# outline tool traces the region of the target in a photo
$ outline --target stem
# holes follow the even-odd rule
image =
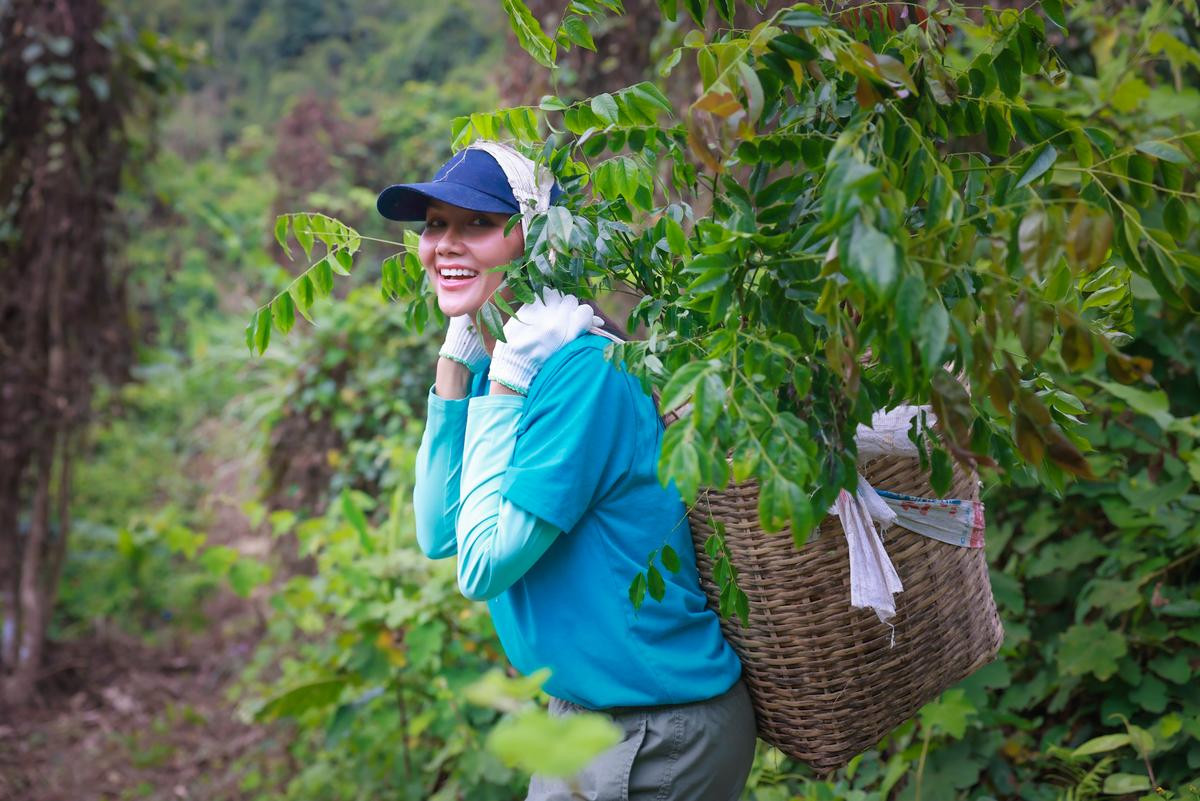
[[[401,741],[405,774],[406,780],[411,780],[412,774],[411,758],[409,744],[408,721],[407,710],[403,692],[403,687],[400,683],[396,683],[396,696],[400,717]]]
[[[925,727],[922,740],[922,748],[917,769],[914,801],[921,801],[923,774],[931,738],[931,727]]]
[[[1197,557],[1200,556],[1200,547],[1185,553],[1161,568],[1143,576],[1138,582],[1138,588],[1142,587],[1152,579],[1156,577],[1167,573],[1173,569],[1180,566]]]

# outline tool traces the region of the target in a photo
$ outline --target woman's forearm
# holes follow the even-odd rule
[[[470,370],[462,363],[445,357],[438,357],[436,368],[435,391],[438,397],[449,400],[463,399],[468,396],[472,374]]]
[[[416,460],[413,497],[417,540],[423,552],[431,558],[443,558],[454,555],[457,549],[454,526],[460,504],[460,482],[462,466],[463,441],[469,403],[467,399],[471,374],[463,364],[445,358],[438,358],[437,381],[428,396],[426,423]]]
[[[557,538],[559,531],[550,524],[505,501],[500,494],[500,488],[512,454],[524,401],[524,397],[504,398],[494,395],[473,399],[465,436],[461,482],[462,504],[457,523],[458,574],[460,590],[472,600],[489,600],[507,589],[535,563]]]

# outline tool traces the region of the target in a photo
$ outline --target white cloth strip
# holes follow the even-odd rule
[[[845,490],[841,491],[831,511],[839,516],[848,547],[851,590],[851,605],[856,608],[871,608],[884,624],[896,613],[894,595],[903,590],[903,585],[886,551],[875,522],[886,528],[895,520],[896,515],[860,474],[857,492],[853,496]]]
[[[522,215],[521,225],[523,234],[528,235],[528,227],[536,213],[547,211],[554,180],[553,176],[548,169],[534,162],[510,146],[499,142],[484,140],[479,140],[470,144],[468,148],[482,150],[492,155],[504,172]]]
[[[857,490],[853,495],[843,489],[829,512],[839,516],[848,544],[852,607],[871,608],[884,624],[895,615],[895,594],[904,590],[902,583],[886,551],[880,532],[894,524],[918,534],[960,547],[982,547],[985,522],[982,502],[957,499],[929,499],[876,490],[859,474]],[[928,407],[901,406],[890,410],[880,410],[873,415],[871,427],[860,425],[856,433],[856,444],[860,463],[882,456],[918,457],[917,448],[907,435],[913,420],[924,410],[926,423],[935,420]]]

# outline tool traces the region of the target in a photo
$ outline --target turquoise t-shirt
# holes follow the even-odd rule
[[[500,489],[504,498],[564,531],[522,577],[488,603],[502,646],[513,665],[525,675],[545,666],[552,672],[545,689],[554,696],[591,708],[689,703],[724,693],[740,675],[741,663],[725,639],[700,587],[685,507],[673,483],[664,488],[656,477],[663,427],[653,403],[633,376],[607,363],[603,354],[609,340],[597,335],[584,335],[569,343],[547,361],[531,385],[517,429],[515,447]],[[635,574],[645,568],[649,554],[667,543],[679,554],[683,566],[676,575],[663,570],[667,593],[660,603],[648,597],[635,611],[627,593]],[[482,392],[480,381],[471,390]]]

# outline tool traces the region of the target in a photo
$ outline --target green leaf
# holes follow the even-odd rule
[[[749,599],[746,593],[739,587],[735,589],[734,609],[744,627],[749,625]]]
[[[751,66],[744,61],[738,61],[737,65],[739,80],[747,99],[747,119],[751,127],[757,123],[761,114],[764,104],[764,95],[763,88],[757,74]]]
[[[931,486],[938,497],[945,497],[953,480],[953,466],[949,455],[941,448],[932,449],[931,458],[931,467],[930,480]]]
[[[954,739],[960,739],[964,736],[968,722],[979,710],[967,699],[965,689],[951,689],[946,691],[936,700],[924,706],[920,711],[920,719],[922,726],[946,734]]]
[[[1134,145],[1137,150],[1168,162],[1185,165],[1190,163],[1191,159],[1182,151],[1169,143],[1157,140],[1151,140]]]
[[[798,506],[802,504],[809,505],[808,499],[798,484],[776,471],[760,485],[758,510],[760,522],[766,531],[780,531],[790,524]],[[810,532],[806,530],[793,531],[793,537],[806,539]]]
[[[540,707],[531,706],[501,720],[488,735],[487,747],[505,763],[528,773],[567,778],[578,774],[589,762],[621,741],[622,730],[602,713],[582,713],[556,717]]]
[[[1004,50],[993,59],[992,65],[995,70],[1001,91],[1010,99],[1015,99],[1020,94],[1021,84],[1021,64],[1017,57],[1009,50]]]
[[[340,497],[342,513],[358,535],[361,546],[366,553],[373,553],[374,549],[369,535],[366,518],[351,496],[348,488],[343,487]]]
[[[292,215],[293,234],[297,241],[305,252],[306,258],[311,258],[311,254],[314,241],[313,234],[310,228],[309,215],[301,213]]]
[[[607,93],[602,93],[592,98],[590,105],[593,112],[602,120],[610,124],[617,124],[619,120],[619,110],[616,102],[612,95]]]
[[[493,302],[487,301],[481,308],[479,314],[485,326],[491,335],[497,339],[497,341],[506,342],[503,328],[504,322],[499,311]]]
[[[1140,106],[1142,102],[1150,96],[1150,88],[1142,79],[1131,76],[1120,83],[1111,95],[1109,101],[1114,108],[1120,112],[1127,113],[1134,111]]]
[[[556,53],[556,43],[546,35],[541,25],[522,0],[503,0],[502,5],[509,18],[510,26],[522,48],[538,63],[550,69],[555,69]]]
[[[591,51],[596,51],[596,47],[591,33],[587,25],[581,18],[574,16],[570,16],[563,21],[561,28],[565,33],[569,41],[579,46]]]
[[[886,296],[894,283],[899,272],[896,257],[896,247],[890,238],[870,225],[856,221],[847,252],[847,262],[845,266],[852,277],[862,283],[877,297]]]
[[[1041,7],[1047,17],[1063,30],[1067,30],[1067,25],[1063,7],[1062,0],[1042,0]]]
[[[342,677],[331,677],[307,681],[290,687],[266,701],[255,714],[255,719],[260,722],[267,721],[283,717],[295,717],[311,709],[328,706],[336,701],[347,684],[347,679]]]
[[[1010,142],[1012,138],[1012,131],[1011,126],[1003,110],[997,104],[989,103],[986,107],[984,116],[985,132],[989,150],[995,153],[1004,154],[1008,152]]]
[[[705,373],[702,379],[695,386],[693,398],[693,413],[697,430],[703,433],[710,431],[725,410],[726,387],[719,374],[711,371]]]
[[[671,411],[679,407],[694,394],[695,388],[709,366],[707,362],[691,362],[674,372],[664,388],[660,398],[660,407],[663,412]]]
[[[920,318],[925,299],[925,285],[923,279],[918,274],[909,274],[902,279],[896,294],[895,303],[896,319],[902,331],[911,331],[915,329]]]
[[[1169,412],[1169,398],[1163,390],[1147,391],[1134,387],[1105,381],[1095,380],[1095,382],[1109,393],[1123,401],[1137,412],[1153,419],[1159,426],[1165,430],[1171,427],[1176,418]]]
[[[544,95],[539,102],[539,109],[546,111],[561,111],[566,110],[569,106],[566,102],[554,95]]]
[[[254,347],[260,355],[265,352],[269,344],[271,331],[272,315],[269,309],[264,308],[259,311],[256,318],[256,328],[254,332]]]
[[[322,297],[330,295],[333,289],[334,282],[332,269],[328,257],[325,257],[311,269],[310,273],[316,292]]]
[[[681,225],[673,219],[669,217],[665,217],[666,238],[672,253],[679,256],[684,256],[689,252],[686,235]]]
[[[1057,159],[1058,151],[1051,145],[1047,143],[1042,147],[1031,161],[1016,183],[1014,188],[1020,188],[1028,185],[1047,172]]]
[[[672,573],[678,573],[681,568],[681,563],[678,555],[674,549],[669,545],[663,545],[660,554],[660,559],[665,569]]]
[[[1134,774],[1117,773],[1106,776],[1103,787],[1103,792],[1107,794],[1120,795],[1137,792],[1147,791],[1152,788],[1148,777],[1144,775]]]
[[[662,574],[655,566],[651,565],[647,571],[647,588],[650,595],[655,601],[661,602],[665,596],[665,583]]]
[[[923,365],[926,371],[932,372],[941,362],[941,356],[946,344],[949,334],[949,315],[939,299],[927,307],[917,326],[917,342]]]
[[[689,436],[684,436],[685,432],[690,433],[686,424],[677,424],[681,430],[679,434],[665,437],[660,463],[665,462],[666,474],[674,483],[686,503],[694,502],[700,483],[700,458],[695,444]]]
[[[631,602],[635,609],[639,609],[644,601],[645,595],[647,590],[646,577],[644,573],[639,572],[635,577],[629,588],[628,593]]]
[[[1176,195],[1167,199],[1163,207],[1163,222],[1168,232],[1178,240],[1182,241],[1187,238],[1190,225],[1190,220],[1184,203]]]
[[[275,298],[271,305],[271,315],[274,325],[280,333],[286,335],[294,325],[295,316],[293,299],[289,293],[285,292]]]
[[[1145,710],[1151,713],[1159,714],[1165,711],[1168,701],[1168,694],[1166,685],[1153,675],[1144,675],[1141,681],[1129,695],[1129,699]]]
[[[313,283],[307,275],[303,275],[298,281],[294,282],[289,291],[294,301],[295,308],[311,322],[313,321],[309,315],[309,310],[313,304],[315,299]]]
[[[1069,133],[1072,143],[1072,147],[1079,165],[1084,168],[1090,168],[1094,163],[1094,155],[1091,143],[1087,136],[1082,129],[1075,127],[1070,129]]]
[[[1072,758],[1077,758],[1115,750],[1130,744],[1130,738],[1128,734],[1111,734],[1094,738],[1080,745],[1071,752]]]
[[[274,231],[275,238],[281,248],[290,260],[292,256],[287,240],[287,233],[290,219],[289,215],[284,214],[278,216],[275,224]]]
[[[244,341],[249,352],[254,353],[255,348],[254,343],[254,336],[258,323],[258,317],[266,310],[256,310],[248,322],[244,330]]]
[[[1193,678],[1193,674],[1187,653],[1177,653],[1173,655],[1161,655],[1152,660],[1149,664],[1149,668],[1159,675],[1176,684],[1186,684]]]
[[[546,233],[551,247],[560,252],[567,252],[570,248],[570,242],[574,221],[570,211],[562,206],[551,206],[546,213]]]
[[[1102,681],[1109,679],[1117,672],[1117,660],[1127,653],[1127,639],[1119,632],[1111,630],[1101,623],[1073,624],[1059,637],[1057,659],[1060,671],[1069,676],[1080,676],[1092,674]]]
[[[227,575],[227,579],[231,587],[236,594],[244,598],[249,597],[254,588],[266,583],[271,577],[271,571],[269,566],[255,559],[242,557],[230,565]]]
[[[353,261],[353,257],[351,253],[344,249],[337,249],[332,254],[331,267],[333,271],[341,275],[349,276]]]
[[[794,28],[824,27],[829,25],[829,20],[817,7],[807,4],[799,4],[783,14],[779,20],[780,24]]]

